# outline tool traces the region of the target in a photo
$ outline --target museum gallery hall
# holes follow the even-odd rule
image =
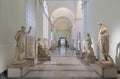
[[[0,79],[120,79],[120,35],[120,13],[119,6],[120,0],[62,0],[0,0]]]

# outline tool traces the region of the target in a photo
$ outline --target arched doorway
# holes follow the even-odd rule
[[[72,37],[73,33],[72,35],[73,23],[74,19],[73,14],[69,9],[65,8],[59,8],[57,9],[53,12],[51,16],[51,20],[53,27],[52,26],[53,34],[53,40],[56,41],[56,45],[59,46],[60,46],[61,42],[60,44],[60,38],[63,37],[65,38],[65,42],[68,42],[64,44],[66,44],[66,48],[68,46],[70,46],[72,39]]]
[[[60,37],[58,42],[58,46],[61,47],[67,47],[67,42],[66,37]]]

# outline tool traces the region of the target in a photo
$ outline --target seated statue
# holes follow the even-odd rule
[[[46,49],[46,48],[47,47],[43,48],[40,42],[41,40],[42,39],[38,38],[38,56],[41,58],[51,58],[48,56],[49,54]]]

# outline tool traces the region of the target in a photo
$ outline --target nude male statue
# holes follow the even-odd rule
[[[109,52],[109,32],[107,28],[105,27],[104,26],[100,21],[98,24],[98,25],[100,29],[98,37],[98,43],[101,51],[104,57],[104,61],[111,61],[112,65],[114,63],[112,58],[110,57]]]
[[[23,26],[21,26],[21,30],[17,31],[17,35],[16,33],[15,38],[17,44],[16,45],[16,49],[15,58],[14,56],[13,64],[20,64],[24,62],[26,60],[22,59],[21,58],[21,54],[23,54],[25,50],[24,48],[25,46],[24,47],[25,36],[30,33],[31,29],[31,26],[28,31],[29,32],[25,32],[25,27]]]

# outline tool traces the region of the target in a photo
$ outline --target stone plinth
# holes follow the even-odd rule
[[[82,58],[86,58],[88,54],[89,53],[82,53]]]
[[[41,61],[50,61],[51,60],[50,56],[42,57],[43,56],[38,56],[38,60]]]
[[[95,63],[96,57],[97,56],[91,55],[89,56],[87,56],[86,59],[87,63]]]
[[[80,50],[76,50],[76,55],[80,55],[81,51]]]
[[[117,68],[113,65],[108,65],[102,64],[98,62],[96,62],[95,71],[96,69],[96,71],[101,77],[106,78],[116,79],[117,77]]]
[[[26,57],[28,58],[25,58],[29,64],[30,67],[32,67],[36,65],[37,63],[37,58],[35,58],[29,57],[30,58]]]
[[[29,69],[29,64],[30,63],[26,62],[25,63],[17,65],[15,65],[11,64],[7,66],[8,74],[8,78],[13,77],[22,77],[26,75],[28,73]]]

